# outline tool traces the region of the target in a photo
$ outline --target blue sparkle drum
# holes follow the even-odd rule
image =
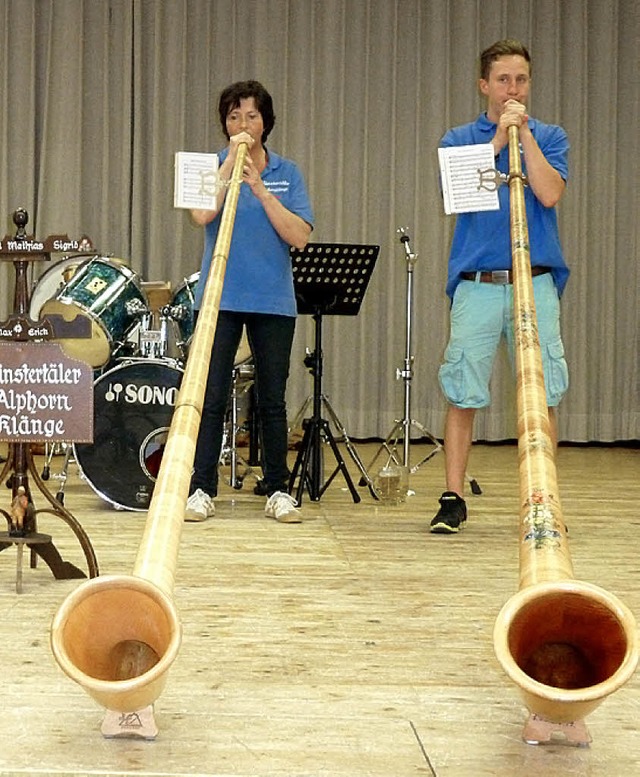
[[[148,310],[148,305],[137,274],[120,261],[105,257],[94,257],[79,266],[69,281],[63,285],[52,299],[44,303],[39,312],[43,319],[49,314],[59,314],[71,321],[78,313],[91,319],[91,340],[77,339],[57,339],[67,356],[88,362],[94,369],[102,367],[127,347],[127,336],[139,323],[141,318]]]
[[[169,310],[169,317],[177,328],[176,344],[185,360],[188,356],[189,348],[194,333],[195,323],[194,307],[195,297],[195,291],[199,278],[200,272],[191,275],[180,285],[173,296]],[[234,363],[242,375],[253,378],[253,364],[249,363],[252,356],[246,332],[244,330]]]
[[[172,298],[170,308],[170,317],[177,329],[176,344],[186,358],[194,330],[194,313],[195,291],[199,278],[200,272],[191,275],[179,286]]]

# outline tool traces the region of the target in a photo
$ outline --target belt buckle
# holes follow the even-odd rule
[[[491,273],[491,280],[492,284],[505,285],[509,284],[509,270],[492,270]]]

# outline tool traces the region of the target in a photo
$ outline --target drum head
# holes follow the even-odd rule
[[[31,294],[29,313],[30,318],[35,321],[39,320],[41,309],[44,303],[53,298],[69,279],[73,271],[83,263],[95,257],[80,254],[67,256],[55,264],[48,267],[46,271],[42,273],[35,285]]]
[[[94,368],[98,368],[106,365],[110,358],[111,352],[111,344],[108,333],[100,321],[94,317],[89,316],[91,324],[91,338],[59,338],[55,340],[62,348],[66,355],[70,358],[84,361]],[[60,315],[67,321],[72,321],[79,315],[87,316],[87,311],[82,307],[72,302],[64,302],[55,298],[44,303],[41,309],[43,318],[49,315]]]
[[[125,361],[100,376],[94,383],[94,443],[74,445],[75,455],[82,474],[96,493],[117,508],[139,511],[147,510],[152,496],[183,372],[173,360],[138,359]]]

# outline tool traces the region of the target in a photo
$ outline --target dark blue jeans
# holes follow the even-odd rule
[[[277,315],[219,311],[206,388],[201,422],[197,442],[190,493],[199,488],[212,496],[217,495],[218,479],[218,464],[222,445],[224,425],[230,393],[234,362],[245,324],[254,360],[256,408],[259,426],[265,489],[269,495],[276,491],[287,491],[290,473],[287,465],[288,431],[285,395],[296,318]]]

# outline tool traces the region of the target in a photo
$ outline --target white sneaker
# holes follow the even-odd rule
[[[265,515],[278,521],[284,523],[302,523],[302,518],[301,514],[297,507],[297,502],[292,496],[285,492],[277,491],[272,494],[268,499],[265,508]]]
[[[185,521],[194,522],[198,522],[203,521],[215,515],[215,506],[212,497],[201,489],[197,489],[188,499],[185,514]]]

